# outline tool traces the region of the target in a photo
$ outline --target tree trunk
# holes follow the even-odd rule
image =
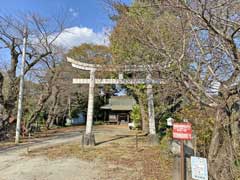
[[[56,111],[58,100],[58,96],[60,92],[61,91],[57,88],[59,87],[53,87],[53,101],[49,111],[48,118],[46,124],[47,129],[50,129],[53,125],[56,115]]]
[[[37,106],[33,112],[32,113],[30,117],[27,121],[26,127],[29,132],[31,129],[31,125],[36,121],[39,116],[39,115],[42,110],[44,106],[44,105],[49,98],[51,94],[52,93],[48,93],[46,96],[42,95],[41,94],[37,105]]]
[[[0,71],[0,107],[1,105],[3,109],[4,106],[4,102],[3,89],[4,77],[2,73]],[[1,114],[1,110],[0,108],[0,112]]]
[[[4,114],[4,108],[5,104],[4,100],[3,89],[4,77],[2,73],[0,71],[0,121],[1,125],[3,122],[4,116],[3,118]]]
[[[232,141],[234,150],[237,151],[239,147],[240,143],[240,136],[239,138],[240,131],[239,124],[240,126],[239,122],[240,124],[240,113],[238,112],[233,112],[232,115],[230,125],[231,123],[231,127]]]
[[[8,93],[6,97],[4,97],[3,90],[3,86],[5,79],[2,73],[0,71],[0,131],[4,131],[1,133],[5,134],[7,133],[6,129],[7,130],[10,124],[9,123],[9,118],[14,115],[14,111],[16,104],[18,92],[17,82],[16,71],[17,64],[18,60],[17,61],[18,56],[15,53],[11,52],[11,67],[9,71],[7,71],[8,79],[9,77],[9,82],[7,91]]]
[[[3,88],[4,77],[0,71],[0,132],[1,130],[2,129],[4,125],[3,118],[4,104],[4,98],[2,90]]]
[[[16,104],[18,96],[18,84],[19,80],[16,75],[18,60],[19,53],[18,55],[13,48],[11,51],[11,66],[7,73],[9,79],[9,83],[7,91],[7,96],[5,100],[5,108],[7,113],[11,115],[11,114],[15,113],[12,111],[14,111]]]
[[[216,118],[214,123],[214,127],[213,131],[210,145],[208,155],[209,173],[210,179],[215,180],[231,180],[235,179],[233,174],[232,171],[232,166],[234,162],[234,155],[232,147],[231,136],[229,133],[231,131],[225,130],[230,127],[229,126],[225,127],[223,124],[223,120],[227,119],[226,118],[226,115],[223,109],[224,108],[218,108],[216,114]]]
[[[58,77],[59,72],[54,72],[54,73],[50,75],[48,82],[44,87],[46,87],[46,91],[47,92],[43,91],[44,94],[41,94],[39,98],[37,106],[34,111],[34,113],[33,111],[30,117],[27,121],[27,123],[26,127],[28,131],[31,129],[31,126],[37,119],[45,104],[48,100],[52,94],[53,92],[53,84],[55,81],[56,77]]]

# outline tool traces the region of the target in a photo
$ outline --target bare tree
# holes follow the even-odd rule
[[[212,109],[216,113],[210,146],[208,152],[209,171],[211,179],[236,179],[240,176],[236,169],[234,162],[239,159],[239,129],[238,124],[239,114],[236,110],[236,106],[239,102],[239,70],[240,50],[239,46],[240,34],[240,2],[236,0],[195,0],[187,1],[183,0],[177,1],[172,0],[158,1],[145,0],[147,1],[139,1],[131,7],[119,8],[123,13],[117,18],[120,25],[114,31],[115,38],[121,32],[123,32],[116,42],[112,41],[117,46],[115,58],[129,57],[135,62],[142,61],[143,63],[156,62],[160,64],[159,74],[161,78],[165,77],[167,82],[177,85],[182,88],[182,94],[202,106],[206,106]],[[149,59],[146,58],[145,54],[150,55]],[[128,56],[128,51],[131,56]]]
[[[28,43],[26,53],[27,56],[25,72],[24,73],[26,74],[34,67],[46,57],[53,53],[54,42],[59,35],[62,31],[64,27],[63,21],[51,19],[51,20],[44,18],[34,14],[28,14],[19,17],[11,16],[0,16],[0,48],[6,50],[9,54],[10,60],[6,59],[4,61],[8,64],[8,68],[6,72],[7,79],[9,80],[7,88],[6,94],[3,94],[3,88],[1,85],[0,94],[1,99],[0,103],[4,110],[4,117],[3,121],[7,121],[10,116],[15,116],[15,109],[18,91],[18,87],[19,79],[17,72],[19,59],[22,54],[22,46],[23,32],[24,26],[28,26]],[[0,84],[3,84],[4,80],[3,72],[0,70],[1,77]]]
[[[237,173],[234,162],[238,159],[239,145],[239,130],[238,125],[239,113],[236,114],[236,109],[234,108],[239,101],[239,62],[240,58],[238,42],[240,37],[240,13],[240,5],[239,1],[218,0],[198,1],[180,1],[177,3],[173,1],[169,1],[165,4],[181,11],[184,15],[183,17],[187,20],[189,29],[186,31],[189,37],[189,43],[185,53],[185,57],[179,63],[179,68],[181,75],[182,84],[191,99],[201,104],[209,107],[215,110],[216,114],[212,136],[208,153],[209,170],[211,179],[235,179],[239,177],[239,173]]]

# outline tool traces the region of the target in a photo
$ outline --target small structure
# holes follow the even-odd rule
[[[77,125],[82,125],[86,124],[86,120],[85,116],[83,112],[79,113],[78,113],[77,117],[71,118],[69,120],[69,117],[66,121],[66,125],[65,123],[66,126]]]
[[[136,103],[135,99],[133,97],[127,96],[112,96],[109,100],[109,104],[102,106],[101,109],[105,110],[105,119],[103,119],[109,123],[114,123],[118,124],[123,123],[128,123],[130,119],[130,112],[131,112],[133,107]]]

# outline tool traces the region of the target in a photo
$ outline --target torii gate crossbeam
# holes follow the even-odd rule
[[[154,80],[140,79],[95,79],[95,84],[162,84],[162,81],[158,80]],[[80,79],[74,78],[73,80],[73,84],[90,84],[91,79]]]

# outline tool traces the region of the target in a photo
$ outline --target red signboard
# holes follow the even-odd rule
[[[173,123],[173,138],[179,140],[191,140],[192,138],[192,129],[191,125],[192,127],[191,123]]]

